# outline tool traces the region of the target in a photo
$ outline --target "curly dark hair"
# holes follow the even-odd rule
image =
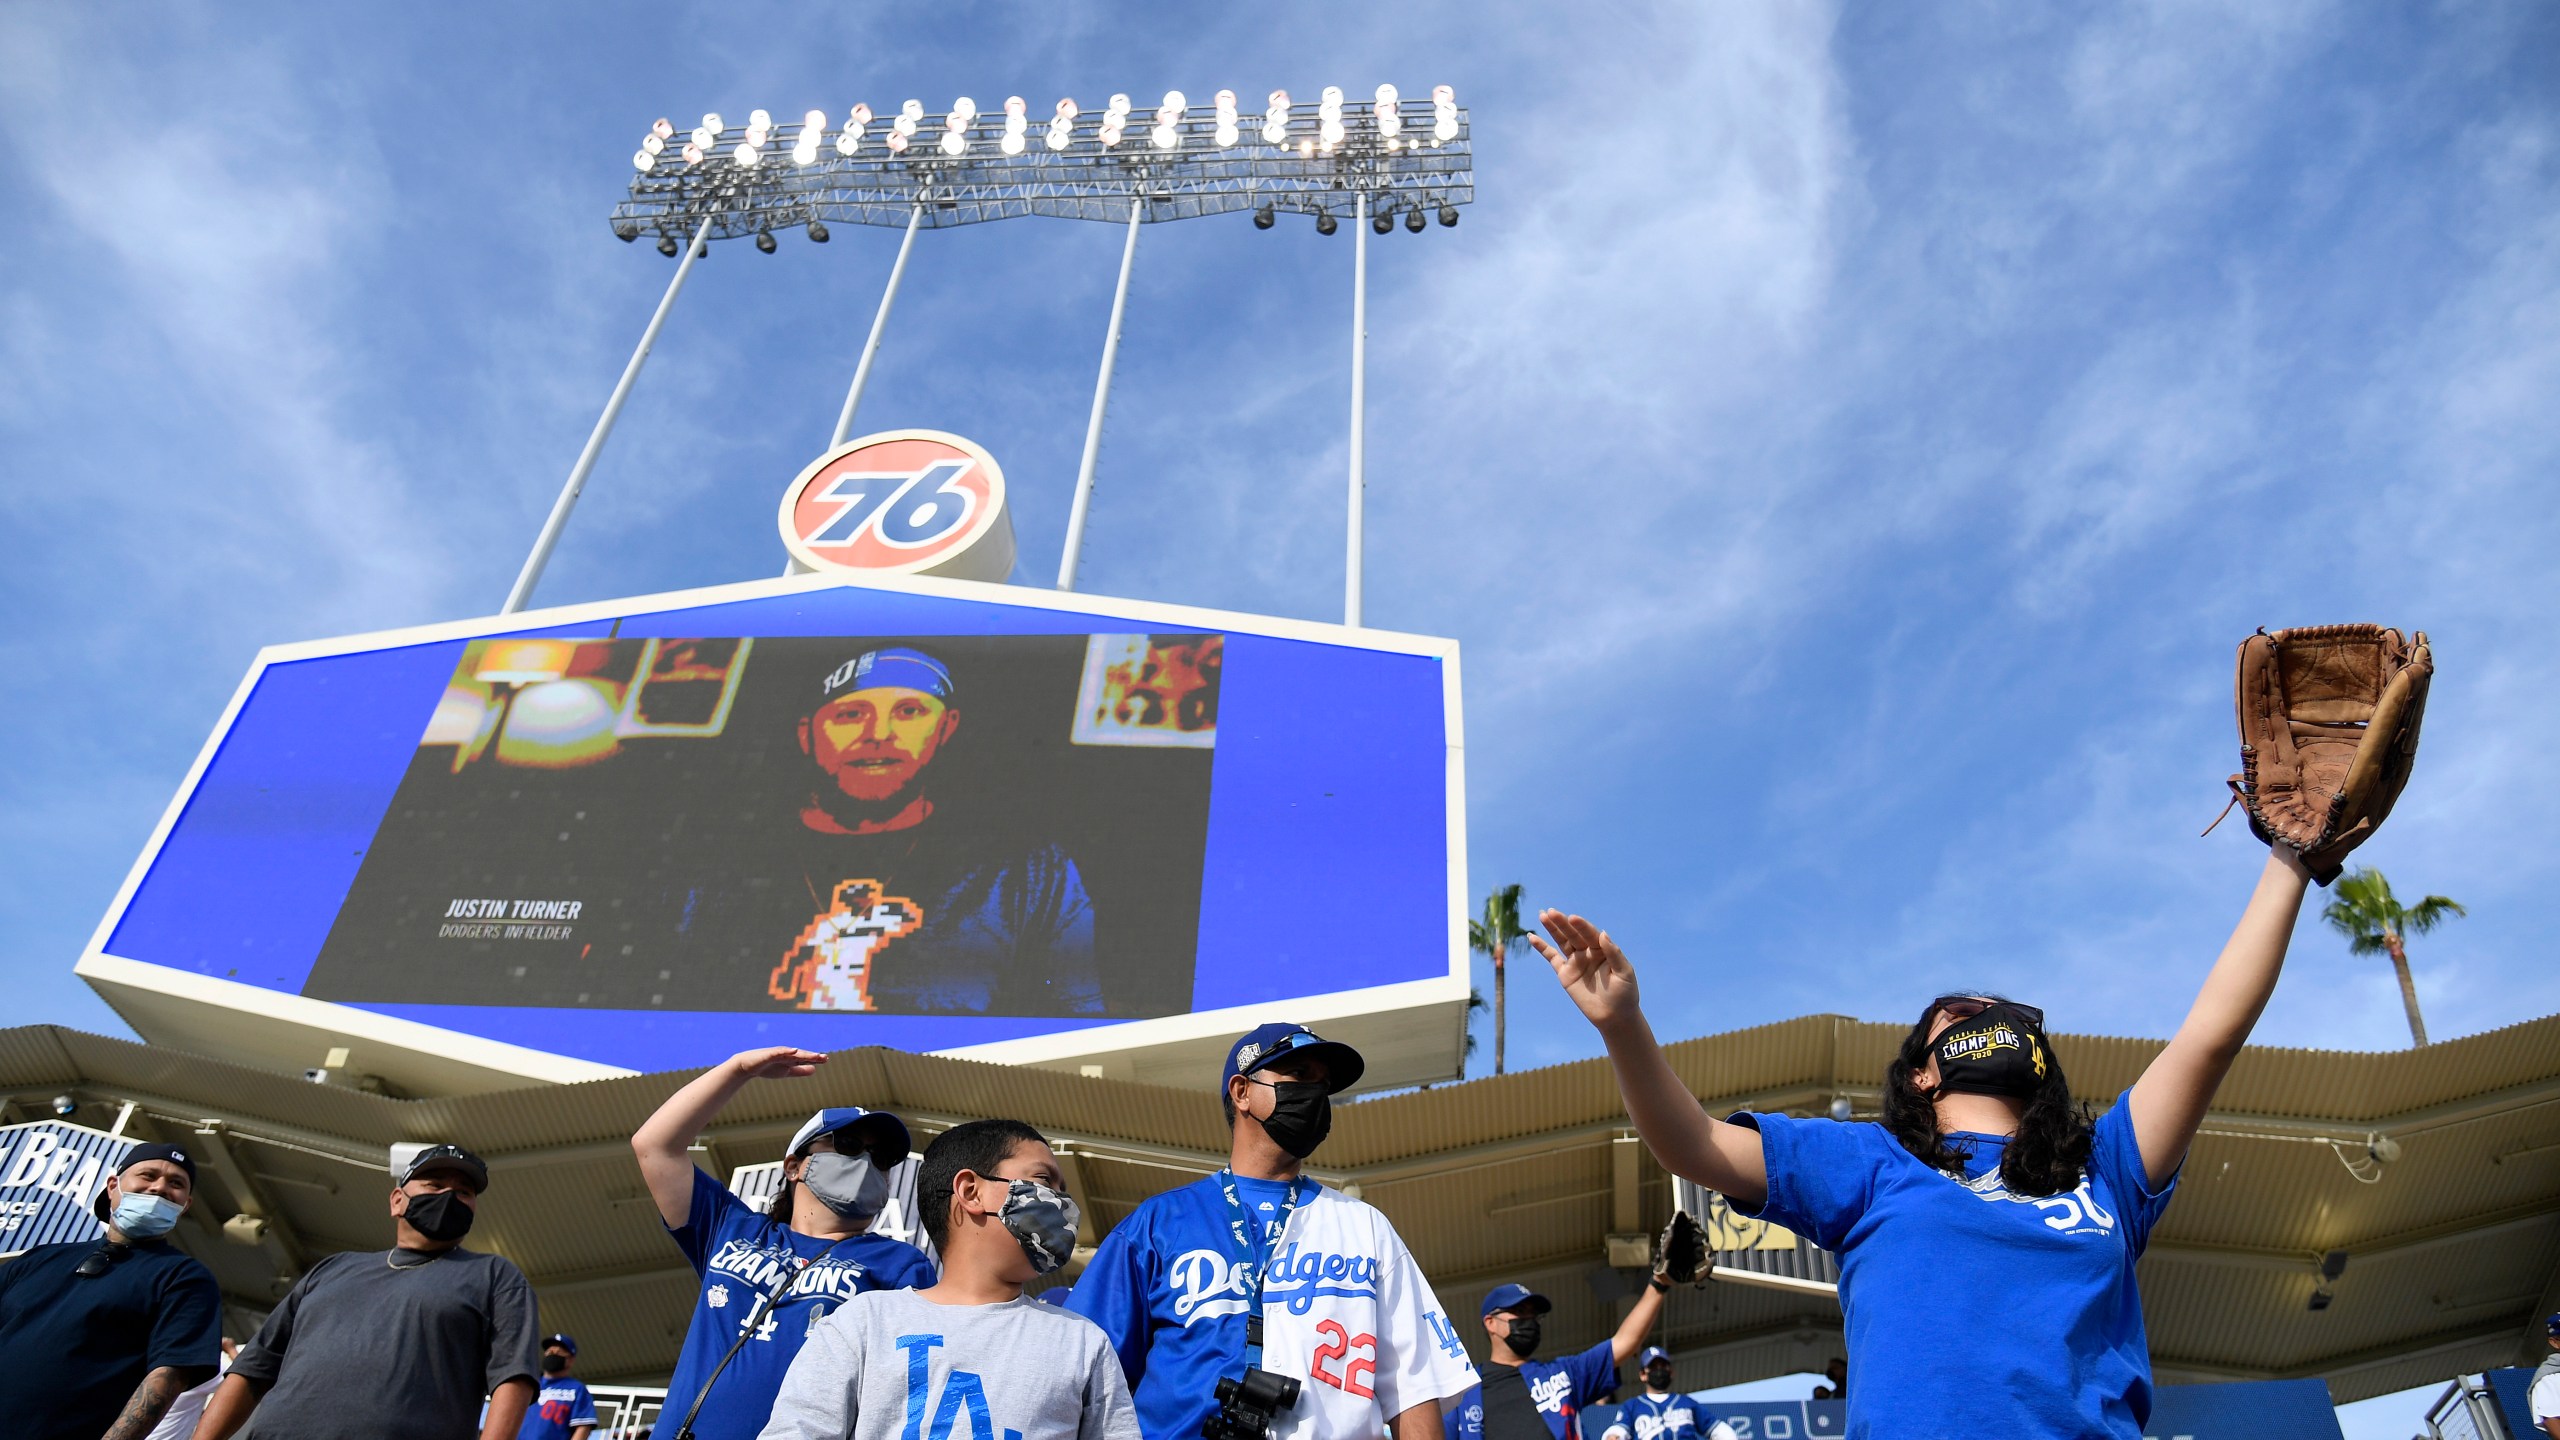
[[[2046,1196],[2073,1190],[2080,1184],[2092,1149],[2094,1126],[2087,1108],[2074,1103],[2063,1069],[2047,1043],[2048,1063],[2042,1084],[2028,1103],[2017,1133],[2003,1149],[1999,1171],[2001,1182],[2013,1195]],[[1913,1155],[1934,1168],[1962,1179],[1965,1150],[1960,1142],[1952,1146],[1939,1128],[1933,1097],[1915,1078],[1930,1060],[1930,1024],[1936,1012],[1934,1001],[1907,1035],[1887,1069],[1881,1123]]]

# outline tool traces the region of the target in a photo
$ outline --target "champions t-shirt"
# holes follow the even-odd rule
[[[1617,1385],[1616,1362],[1611,1342],[1604,1340],[1585,1350],[1554,1361],[1527,1359],[1517,1369],[1528,1399],[1554,1440],[1567,1440],[1580,1409],[1607,1396]],[[1488,1397],[1480,1390],[1471,1392],[1443,1418],[1446,1440],[1481,1440],[1502,1427],[1498,1410],[1489,1426],[1486,1411],[1510,1398],[1502,1394]]]
[[[750,1440],[764,1427],[786,1372],[810,1331],[843,1300],[863,1291],[931,1286],[936,1278],[931,1262],[912,1245],[867,1233],[837,1242],[801,1234],[756,1210],[697,1168],[687,1224],[668,1231],[704,1280],[666,1397],[661,1428],[671,1435],[742,1331],[748,1337],[719,1376],[693,1425],[697,1440]],[[803,1259],[809,1262],[769,1310],[760,1302]]]
[[[2004,1138],[1965,1133],[1950,1138],[1970,1148],[1962,1181],[1924,1165],[1879,1125],[1742,1113],[1731,1118],[1761,1133],[1769,1196],[1756,1212],[1736,1202],[1736,1211],[1781,1223],[1837,1253],[1848,1348],[1860,1382],[1847,1400],[1849,1437],[1928,1434],[2140,1436],[2151,1407],[2149,1360],[2134,1267],[2176,1184],[2149,1187],[2130,1119],[2128,1091],[2098,1122],[2089,1167],[2077,1190],[2044,1197],[2013,1196],[1998,1180]],[[1950,1314],[1962,1314],[1963,1345],[1912,1344],[1911,1336],[1943,1332]]]
[[[1236,1256],[1229,1207],[1219,1175],[1152,1197],[1110,1232],[1074,1286],[1067,1306],[1102,1327],[1128,1377],[1145,1440],[1194,1440],[1215,1408],[1214,1383],[1245,1372],[1247,1314],[1259,1268],[1270,1272],[1264,1291],[1264,1370],[1301,1380],[1300,1400],[1272,1423],[1271,1440],[1375,1440],[1391,1417],[1421,1403],[1443,1401],[1474,1384],[1475,1372],[1435,1295],[1390,1223],[1371,1206],[1305,1180],[1296,1182],[1299,1202],[1276,1237],[1267,1232],[1277,1218],[1281,1183],[1238,1179],[1238,1198],[1261,1217],[1263,1265]]]
[[[816,1011],[1030,1016],[1101,1015],[1104,1007],[1094,952],[1094,913],[1075,862],[1053,843],[1010,840],[933,819],[905,830],[867,835],[827,835],[793,821],[788,839],[767,847],[729,883],[692,890],[677,925],[704,945],[703,974],[723,991],[716,1008],[788,1007]]]
[[[569,1440],[578,1426],[595,1427],[599,1422],[591,1392],[585,1384],[573,1377],[555,1376],[542,1379],[534,1404],[528,1408],[519,1429],[518,1440]]]

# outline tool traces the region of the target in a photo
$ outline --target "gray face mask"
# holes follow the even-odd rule
[[[1046,1275],[1063,1266],[1072,1255],[1080,1216],[1075,1200],[1033,1180],[1013,1180],[999,1220],[1016,1239],[1033,1265],[1035,1274]]]
[[[867,1155],[848,1156],[830,1153],[810,1154],[800,1180],[818,1200],[837,1215],[865,1224],[882,1212],[888,1196],[888,1183]]]

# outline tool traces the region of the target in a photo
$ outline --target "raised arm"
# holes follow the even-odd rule
[[[1611,1338],[1612,1356],[1617,1363],[1623,1364],[1637,1353],[1659,1317],[1667,1291],[1649,1282]],[[1664,1277],[1658,1273],[1651,1277],[1651,1282],[1661,1282]]]
[[[806,1077],[827,1060],[825,1054],[788,1047],[772,1047],[740,1053],[713,1067],[676,1092],[634,1133],[631,1143],[650,1194],[667,1226],[678,1229],[689,1221],[694,1169],[689,1149],[725,1105],[753,1078]]]
[[[1551,966],[1570,997],[1603,1038],[1631,1120],[1656,1160],[1673,1173],[1720,1191],[1746,1206],[1756,1207],[1766,1199],[1767,1177],[1759,1133],[1709,1117],[1671,1069],[1640,1009],[1635,972],[1617,944],[1587,920],[1549,909],[1538,917],[1549,938],[1530,936],[1531,943]]]
[[[2182,1025],[2134,1086],[2128,1108],[2147,1177],[2155,1188],[2167,1182],[2181,1164],[2216,1090],[2251,1032],[2275,986],[2306,889],[2309,876],[2292,850],[2281,845],[2272,847],[2249,903],[2209,974]]]

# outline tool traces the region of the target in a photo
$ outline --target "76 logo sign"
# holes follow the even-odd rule
[[[880,575],[927,573],[1001,581],[1011,570],[1013,547],[1001,473],[992,457],[972,442],[941,431],[898,431],[869,436],[831,451],[803,471],[784,496],[778,521],[787,550],[806,568]]]

